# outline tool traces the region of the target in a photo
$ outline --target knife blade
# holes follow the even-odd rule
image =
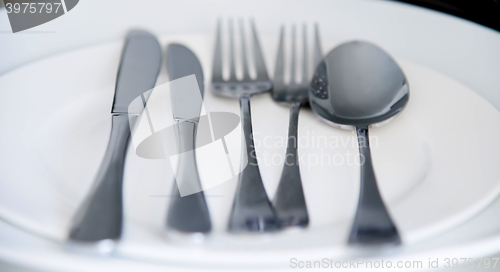
[[[190,233],[208,233],[211,229],[211,221],[209,212],[204,193],[201,188],[201,184],[197,169],[195,153],[195,147],[196,131],[202,106],[202,100],[204,92],[204,80],[202,67],[198,59],[194,53],[185,46],[178,44],[170,44],[167,48],[166,56],[168,73],[171,84],[171,102],[173,114],[177,129],[179,150],[185,151],[179,154],[178,166],[176,172],[172,198],[169,206],[167,218],[167,227],[181,232]],[[198,91],[197,88],[186,88],[185,84],[175,84],[175,81],[191,75],[195,75],[200,94],[194,92]],[[179,188],[186,187],[197,192],[182,197]]]
[[[160,70],[162,58],[161,48],[157,39],[152,34],[142,30],[133,30],[128,33],[122,53],[121,60],[117,76],[115,93],[112,110],[112,113],[128,113],[130,103],[140,95],[154,87]]]
[[[94,243],[106,240],[115,241],[120,238],[122,229],[122,189],[124,164],[130,133],[128,106],[137,97],[154,87],[161,65],[161,48],[157,39],[150,33],[140,30],[133,30],[127,34],[124,45],[117,75],[114,98],[111,110],[112,122],[111,132],[107,148],[93,187],[75,214],[69,234],[69,244]],[[108,246],[106,251],[110,251],[114,248]]]

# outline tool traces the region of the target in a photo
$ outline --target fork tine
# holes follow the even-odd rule
[[[235,81],[236,79],[235,61],[234,44],[234,36],[233,21],[231,17],[229,20],[229,29],[230,49],[230,74],[230,81]]]
[[[292,85],[296,83],[296,28],[295,23],[293,26],[292,24],[291,43],[292,46],[291,51],[291,57],[290,76],[290,84]]]
[[[284,81],[284,26],[282,26],[280,32],[280,39],[277,56],[275,70],[274,77],[274,81],[278,83],[283,83]]]
[[[253,35],[253,48],[255,68],[256,68],[257,80],[269,80],[262,53],[257,35],[257,33],[255,25],[253,19],[251,20],[251,24]]]
[[[212,82],[218,82],[223,81],[222,68],[222,52],[221,31],[221,19],[218,19],[217,26],[216,42],[214,55],[212,73]]]
[[[246,49],[245,36],[243,19],[240,19],[239,22],[240,29],[241,43],[242,64],[243,76],[243,80],[250,80],[249,71],[248,66]]]
[[[303,59],[302,68],[303,66],[302,73],[302,83],[304,83],[309,80],[308,75],[308,59],[307,40],[307,27],[305,23],[303,25]]]
[[[323,57],[321,45],[319,30],[319,27],[317,23],[315,25],[315,39],[313,61],[313,65],[315,71],[316,67],[322,59]]]

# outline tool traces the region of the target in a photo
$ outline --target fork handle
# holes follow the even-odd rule
[[[245,145],[242,155],[241,171],[239,177],[237,189],[229,222],[228,230],[231,232],[255,232],[270,231],[279,229],[279,223],[277,219],[275,211],[268,197],[263,184],[258,165],[252,133],[252,128],[250,106],[250,96],[245,95],[240,98],[241,116]]]
[[[391,218],[385,206],[379,191],[372,163],[369,143],[368,130],[367,126],[366,127],[356,128],[359,146],[360,157],[365,159],[361,163],[361,179],[359,200],[357,209],[349,240],[349,244],[400,244],[400,237],[396,227]]]
[[[298,157],[298,125],[299,113],[302,103],[296,102],[291,104],[290,109],[290,115],[287,146],[285,160],[280,180],[276,194],[273,201],[280,223],[282,227],[301,226],[305,226],[309,224],[309,219],[301,180]]]
[[[112,115],[112,126],[111,133],[107,149],[96,178],[94,186],[88,196],[78,210],[74,219],[72,227],[69,236],[70,241],[83,242],[96,242],[109,239],[116,240],[120,238],[122,227],[122,190],[124,165],[126,152],[130,135],[129,118],[127,114]]]
[[[258,165],[254,143],[253,138],[253,133],[251,117],[250,96],[242,96],[240,99],[241,121],[243,126],[244,139],[246,141],[244,142],[247,153],[241,155],[247,157],[248,166],[253,166],[252,170],[253,169],[258,169]],[[260,179],[260,173],[259,176]]]

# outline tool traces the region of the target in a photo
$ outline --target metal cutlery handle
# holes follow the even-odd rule
[[[183,232],[191,233],[198,232],[205,233],[211,231],[211,221],[208,208],[197,170],[195,151],[195,143],[197,123],[193,122],[186,121],[177,123],[176,127],[178,131],[180,152],[176,176],[176,181],[174,185],[172,199],[169,208],[167,219],[167,226],[176,230]],[[197,192],[192,194],[184,196],[180,195],[179,187],[185,192]]]
[[[284,166],[276,194],[273,203],[277,213],[278,218],[282,227],[289,226],[304,226],[308,225],[309,219],[301,180],[299,167],[298,154],[298,121],[301,104],[300,102],[291,103],[290,112],[290,116],[287,147]]]
[[[361,161],[361,178],[360,195],[357,210],[349,239],[349,244],[376,244],[389,243],[400,244],[400,238],[397,229],[390,216],[384,204],[378,188],[371,158],[368,133],[368,127],[364,128],[357,128],[357,134],[360,154],[364,161]]]
[[[125,158],[128,143],[130,136],[130,131],[128,115],[124,114],[112,115],[112,128],[107,150],[96,178],[95,183],[89,196],[80,207],[75,216],[69,236],[70,240],[81,242],[96,242],[109,239],[116,240],[120,238],[122,227],[122,183]]]
[[[279,229],[279,223],[274,210],[265,190],[258,166],[252,133],[252,129],[250,105],[250,96],[244,95],[240,98],[241,116],[241,120],[243,128],[244,140],[244,152],[242,152],[242,161],[247,160],[247,166],[240,172],[236,194],[229,222],[229,231],[233,232],[250,231],[259,232]]]

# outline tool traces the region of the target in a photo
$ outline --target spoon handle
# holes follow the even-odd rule
[[[241,173],[239,174],[236,195],[233,204],[228,227],[229,232],[260,232],[280,229],[275,211],[268,197],[259,171],[252,133],[252,128],[250,106],[250,98],[247,94],[240,98],[241,116],[244,138],[244,147],[242,153]]]
[[[298,146],[298,123],[299,113],[301,106],[301,102],[291,104],[287,147],[285,161],[277,191],[273,203],[277,213],[280,224],[283,227],[298,226],[307,226],[309,222],[309,218],[302,185],[299,166],[297,144]]]
[[[386,244],[388,243],[397,244],[401,243],[399,234],[382,200],[377,184],[372,162],[369,142],[368,131],[368,127],[357,127],[357,133],[361,164],[361,174],[360,195],[357,210],[349,239],[349,244],[359,244],[363,245],[370,244]]]

